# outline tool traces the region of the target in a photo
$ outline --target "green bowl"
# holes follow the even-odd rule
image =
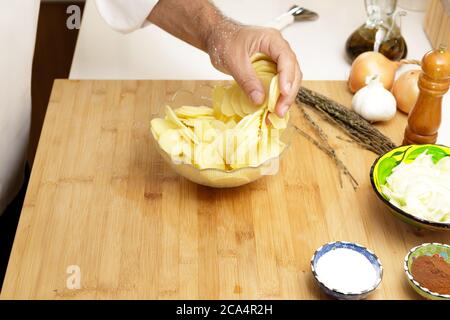
[[[450,223],[436,222],[420,218],[406,212],[390,203],[388,198],[381,190],[381,186],[386,183],[386,179],[392,172],[393,168],[403,162],[405,163],[409,163],[413,161],[421,154],[425,151],[433,156],[433,161],[437,162],[444,157],[450,156],[450,148],[445,146],[428,144],[430,145],[410,145],[397,147],[378,158],[373,164],[370,171],[370,178],[373,189],[378,197],[387,205],[394,216],[407,223],[415,227],[434,230],[439,230],[450,231]]]
[[[430,256],[436,254],[440,255],[450,264],[450,246],[445,244],[433,243],[425,243],[411,249],[406,256],[404,260],[404,270],[406,274],[408,282],[411,286],[418,294],[427,299],[434,300],[450,300],[450,295],[446,295],[433,292],[426,288],[422,286],[416,281],[412,275],[411,270],[411,266],[414,259],[420,256],[426,255]]]

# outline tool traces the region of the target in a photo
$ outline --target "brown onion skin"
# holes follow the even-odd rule
[[[404,113],[408,114],[414,106],[418,98],[419,94],[418,80],[421,70],[411,70],[403,73],[394,83],[392,90],[392,92],[397,102],[397,108]]]
[[[390,60],[380,53],[371,51],[360,54],[353,62],[348,82],[349,89],[353,94],[366,85],[365,81],[367,76],[378,75],[381,82],[387,90],[391,90],[394,82],[396,72],[400,64]]]

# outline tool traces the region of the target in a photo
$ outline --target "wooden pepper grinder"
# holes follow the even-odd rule
[[[439,128],[441,123],[442,101],[444,94],[448,91],[450,83],[450,52],[442,45],[439,49],[428,52],[423,58],[422,63],[422,72],[419,78],[418,84],[420,92],[416,103],[409,115],[406,129],[403,144],[407,145],[412,144],[433,144],[436,142]]]

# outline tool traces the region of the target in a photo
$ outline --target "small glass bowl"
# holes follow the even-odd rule
[[[293,127],[289,125],[282,133],[279,140],[284,143],[285,147],[278,156],[269,159],[257,166],[252,166],[244,167],[232,170],[224,170],[213,168],[200,169],[191,164],[175,161],[169,154],[163,151],[151,133],[155,147],[164,160],[175,172],[191,181],[201,185],[217,188],[228,188],[241,186],[254,181],[266,175],[273,175],[277,173],[279,168],[280,159],[289,147],[293,131]],[[184,106],[212,106],[212,94],[213,86],[209,85],[199,85],[192,88],[184,88],[178,90],[164,103],[174,109]],[[153,116],[160,118],[164,117],[163,104],[158,113]]]

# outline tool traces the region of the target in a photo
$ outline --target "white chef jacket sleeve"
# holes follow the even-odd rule
[[[128,33],[145,26],[145,25],[149,24],[147,18],[151,11],[158,1],[156,0],[96,0],[96,5],[99,12],[102,17],[110,27],[117,31],[124,33]]]

